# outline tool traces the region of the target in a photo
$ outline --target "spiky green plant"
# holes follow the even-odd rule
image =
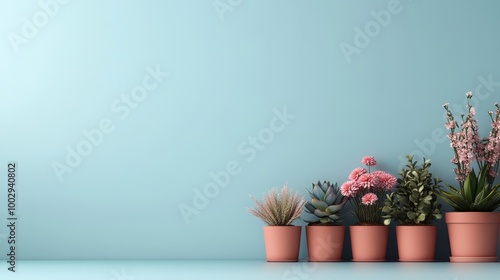
[[[305,199],[297,193],[293,193],[288,187],[286,183],[279,193],[275,187],[268,193],[263,196],[262,201],[258,201],[252,195],[251,198],[256,203],[256,208],[249,208],[248,211],[253,215],[261,219],[270,226],[286,226],[291,225],[293,221],[300,217],[304,207]]]
[[[341,195],[336,182],[334,185],[325,180],[322,185],[319,180],[316,184],[312,183],[312,189],[308,191],[311,198],[305,205],[305,212],[314,215],[312,219],[308,220],[303,220],[311,225],[316,224],[325,224],[323,225],[333,224],[341,221],[340,211],[348,200],[348,198]]]
[[[427,225],[431,224],[433,220],[442,218],[441,209],[441,205],[437,201],[437,194],[442,186],[440,184],[442,181],[437,177],[433,177],[429,170],[431,165],[430,160],[424,160],[424,163],[418,168],[417,161],[413,161],[413,155],[406,156],[408,162],[405,167],[400,173],[400,178],[397,179],[398,184],[395,190],[387,195],[382,212],[387,214],[383,216],[385,225],[389,225],[392,219],[394,219],[403,225]]]

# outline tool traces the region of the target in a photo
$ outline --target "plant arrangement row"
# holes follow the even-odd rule
[[[455,119],[447,104],[443,104],[447,118],[445,126],[450,132],[449,137],[454,156],[451,162],[456,165],[455,171],[458,188],[450,185],[443,186],[441,180],[430,172],[431,161],[424,159],[420,166],[411,154],[407,156],[407,163],[397,177],[384,171],[372,171],[377,162],[373,156],[366,156],[360,161],[365,167],[355,168],[340,187],[327,181],[314,183],[308,191],[311,198],[307,201],[285,185],[280,191],[273,189],[259,201],[252,196],[256,206],[248,211],[265,222],[264,232],[267,261],[298,261],[301,228],[291,223],[305,214],[307,244],[310,261],[341,261],[345,227],[341,224],[344,207],[348,202],[352,204],[356,223],[350,227],[351,246],[354,261],[385,261],[389,223],[397,221],[396,236],[400,261],[434,261],[437,227],[431,223],[443,217],[438,197],[456,211],[445,213],[451,249],[450,262],[495,262],[500,222],[500,212],[493,212],[500,207],[500,184],[494,184],[500,160],[500,105],[495,104],[496,110],[488,112],[492,122],[490,136],[480,139],[475,109],[469,102],[472,97],[470,92],[466,94],[468,102],[468,115],[462,115],[460,126]]]

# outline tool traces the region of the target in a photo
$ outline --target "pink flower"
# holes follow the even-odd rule
[[[372,174],[378,177],[378,182],[379,180],[378,187],[380,188],[389,191],[393,190],[394,188],[397,184],[397,178],[390,174],[386,172],[382,171],[376,171],[372,173]]]
[[[346,182],[341,185],[340,190],[342,195],[348,197],[354,197],[357,193],[359,189],[359,186],[357,182],[352,180],[351,180]]]
[[[366,193],[362,198],[362,203],[365,205],[373,205],[378,199],[377,195],[373,193]]]
[[[368,174],[364,174],[359,177],[357,182],[358,182],[360,188],[367,189],[369,189],[378,185],[379,181],[377,176],[376,175],[367,173]]]
[[[470,107],[469,112],[471,116],[472,114],[472,116],[476,115],[476,112],[474,107]]]
[[[448,129],[452,129],[456,128],[456,122],[454,121],[450,121],[446,123],[445,122],[445,127]]]
[[[358,178],[362,175],[367,173],[367,170],[363,168],[356,168],[351,172],[349,176],[349,180],[354,180],[354,181],[358,180]]]
[[[376,161],[373,156],[366,156],[362,158],[361,163],[367,166],[375,166],[377,162]]]

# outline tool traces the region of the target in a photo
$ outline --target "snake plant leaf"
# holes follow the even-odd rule
[[[475,196],[474,195],[476,192],[477,177],[476,177],[474,169],[472,169],[467,176],[464,182],[463,186],[464,195],[466,200],[470,202],[474,201]]]
[[[441,191],[440,197],[448,204],[453,208],[458,211],[468,211],[468,204],[461,195],[457,195],[456,193],[452,193],[445,191]],[[450,190],[457,191],[457,190],[452,187]]]
[[[448,189],[449,187],[450,193],[452,193],[457,196],[461,196],[461,192],[457,189],[454,187],[450,185],[447,185]],[[445,192],[447,191],[442,191]]]

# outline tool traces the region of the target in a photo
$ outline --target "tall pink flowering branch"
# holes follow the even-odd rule
[[[476,112],[474,107],[469,103],[473,96],[471,92],[466,93],[468,108],[468,115],[461,115],[461,123],[459,127],[449,107],[448,103],[442,105],[446,111],[446,118],[445,126],[450,132],[448,136],[450,140],[450,146],[453,148],[454,156],[451,162],[457,166],[454,170],[457,179],[462,187],[465,180],[472,169],[471,165],[474,161],[480,170],[486,169],[487,175],[488,183],[492,184],[497,174],[498,164],[500,157],[500,135],[498,132],[500,128],[500,106],[496,103],[496,109],[495,113],[489,112],[492,123],[491,125],[492,129],[488,137],[481,139],[479,135],[479,131],[477,121],[475,118]]]

